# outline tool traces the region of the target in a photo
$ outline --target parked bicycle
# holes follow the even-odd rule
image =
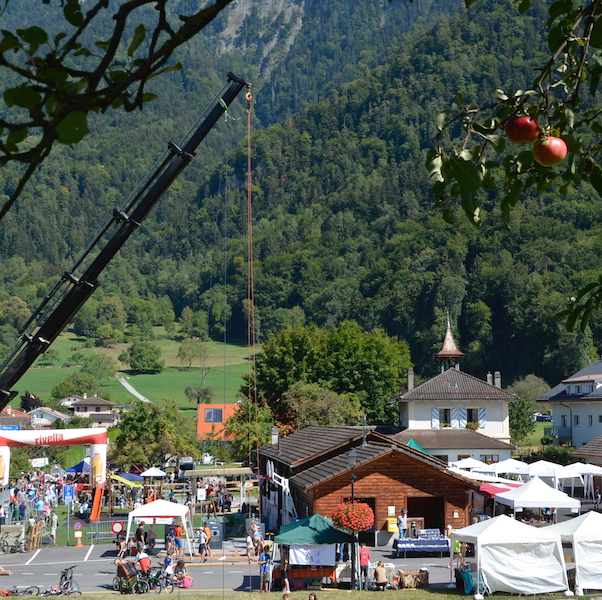
[[[29,540],[25,539],[21,540],[20,537],[16,536],[15,537],[5,534],[0,540],[0,556],[9,553],[16,553],[18,552],[23,553],[29,551]]]
[[[138,572],[135,566],[132,562],[125,560],[116,560],[117,568],[117,575],[113,581],[113,588],[118,590],[122,594],[128,594],[135,593],[140,594],[149,593],[151,588],[147,579]]]

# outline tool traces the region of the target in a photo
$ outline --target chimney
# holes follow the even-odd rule
[[[409,392],[413,390],[415,386],[415,382],[413,366],[408,368],[407,384],[408,392]]]
[[[279,432],[278,427],[274,426],[271,430],[271,445],[275,445],[279,443]]]
[[[85,393],[84,392],[83,397],[84,400],[87,399],[87,393]]]
[[[486,380],[488,384],[493,385],[493,377],[491,372],[489,371],[487,374],[487,378]]]
[[[497,387],[501,389],[502,385],[501,380],[501,375],[500,371],[495,371],[494,374],[494,383],[495,387]]]

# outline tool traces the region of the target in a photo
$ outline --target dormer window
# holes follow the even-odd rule
[[[448,382],[448,386],[451,388],[458,388],[458,383],[456,382]]]

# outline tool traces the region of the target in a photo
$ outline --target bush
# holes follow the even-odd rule
[[[553,438],[550,436],[545,435],[541,438],[540,442],[542,446],[549,446],[553,444]]]

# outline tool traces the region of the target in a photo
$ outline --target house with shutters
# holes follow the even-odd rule
[[[391,399],[390,404],[397,404],[400,432],[393,437],[404,444],[412,441],[429,453],[450,462],[469,457],[488,462],[494,462],[507,459],[514,448],[510,443],[509,404],[520,399],[515,395],[501,388],[501,374],[497,370],[493,377],[490,372],[485,381],[460,370],[460,359],[465,355],[458,350],[448,323],[442,350],[435,357],[442,363],[440,374],[415,387],[414,369],[408,371],[408,390]]]

